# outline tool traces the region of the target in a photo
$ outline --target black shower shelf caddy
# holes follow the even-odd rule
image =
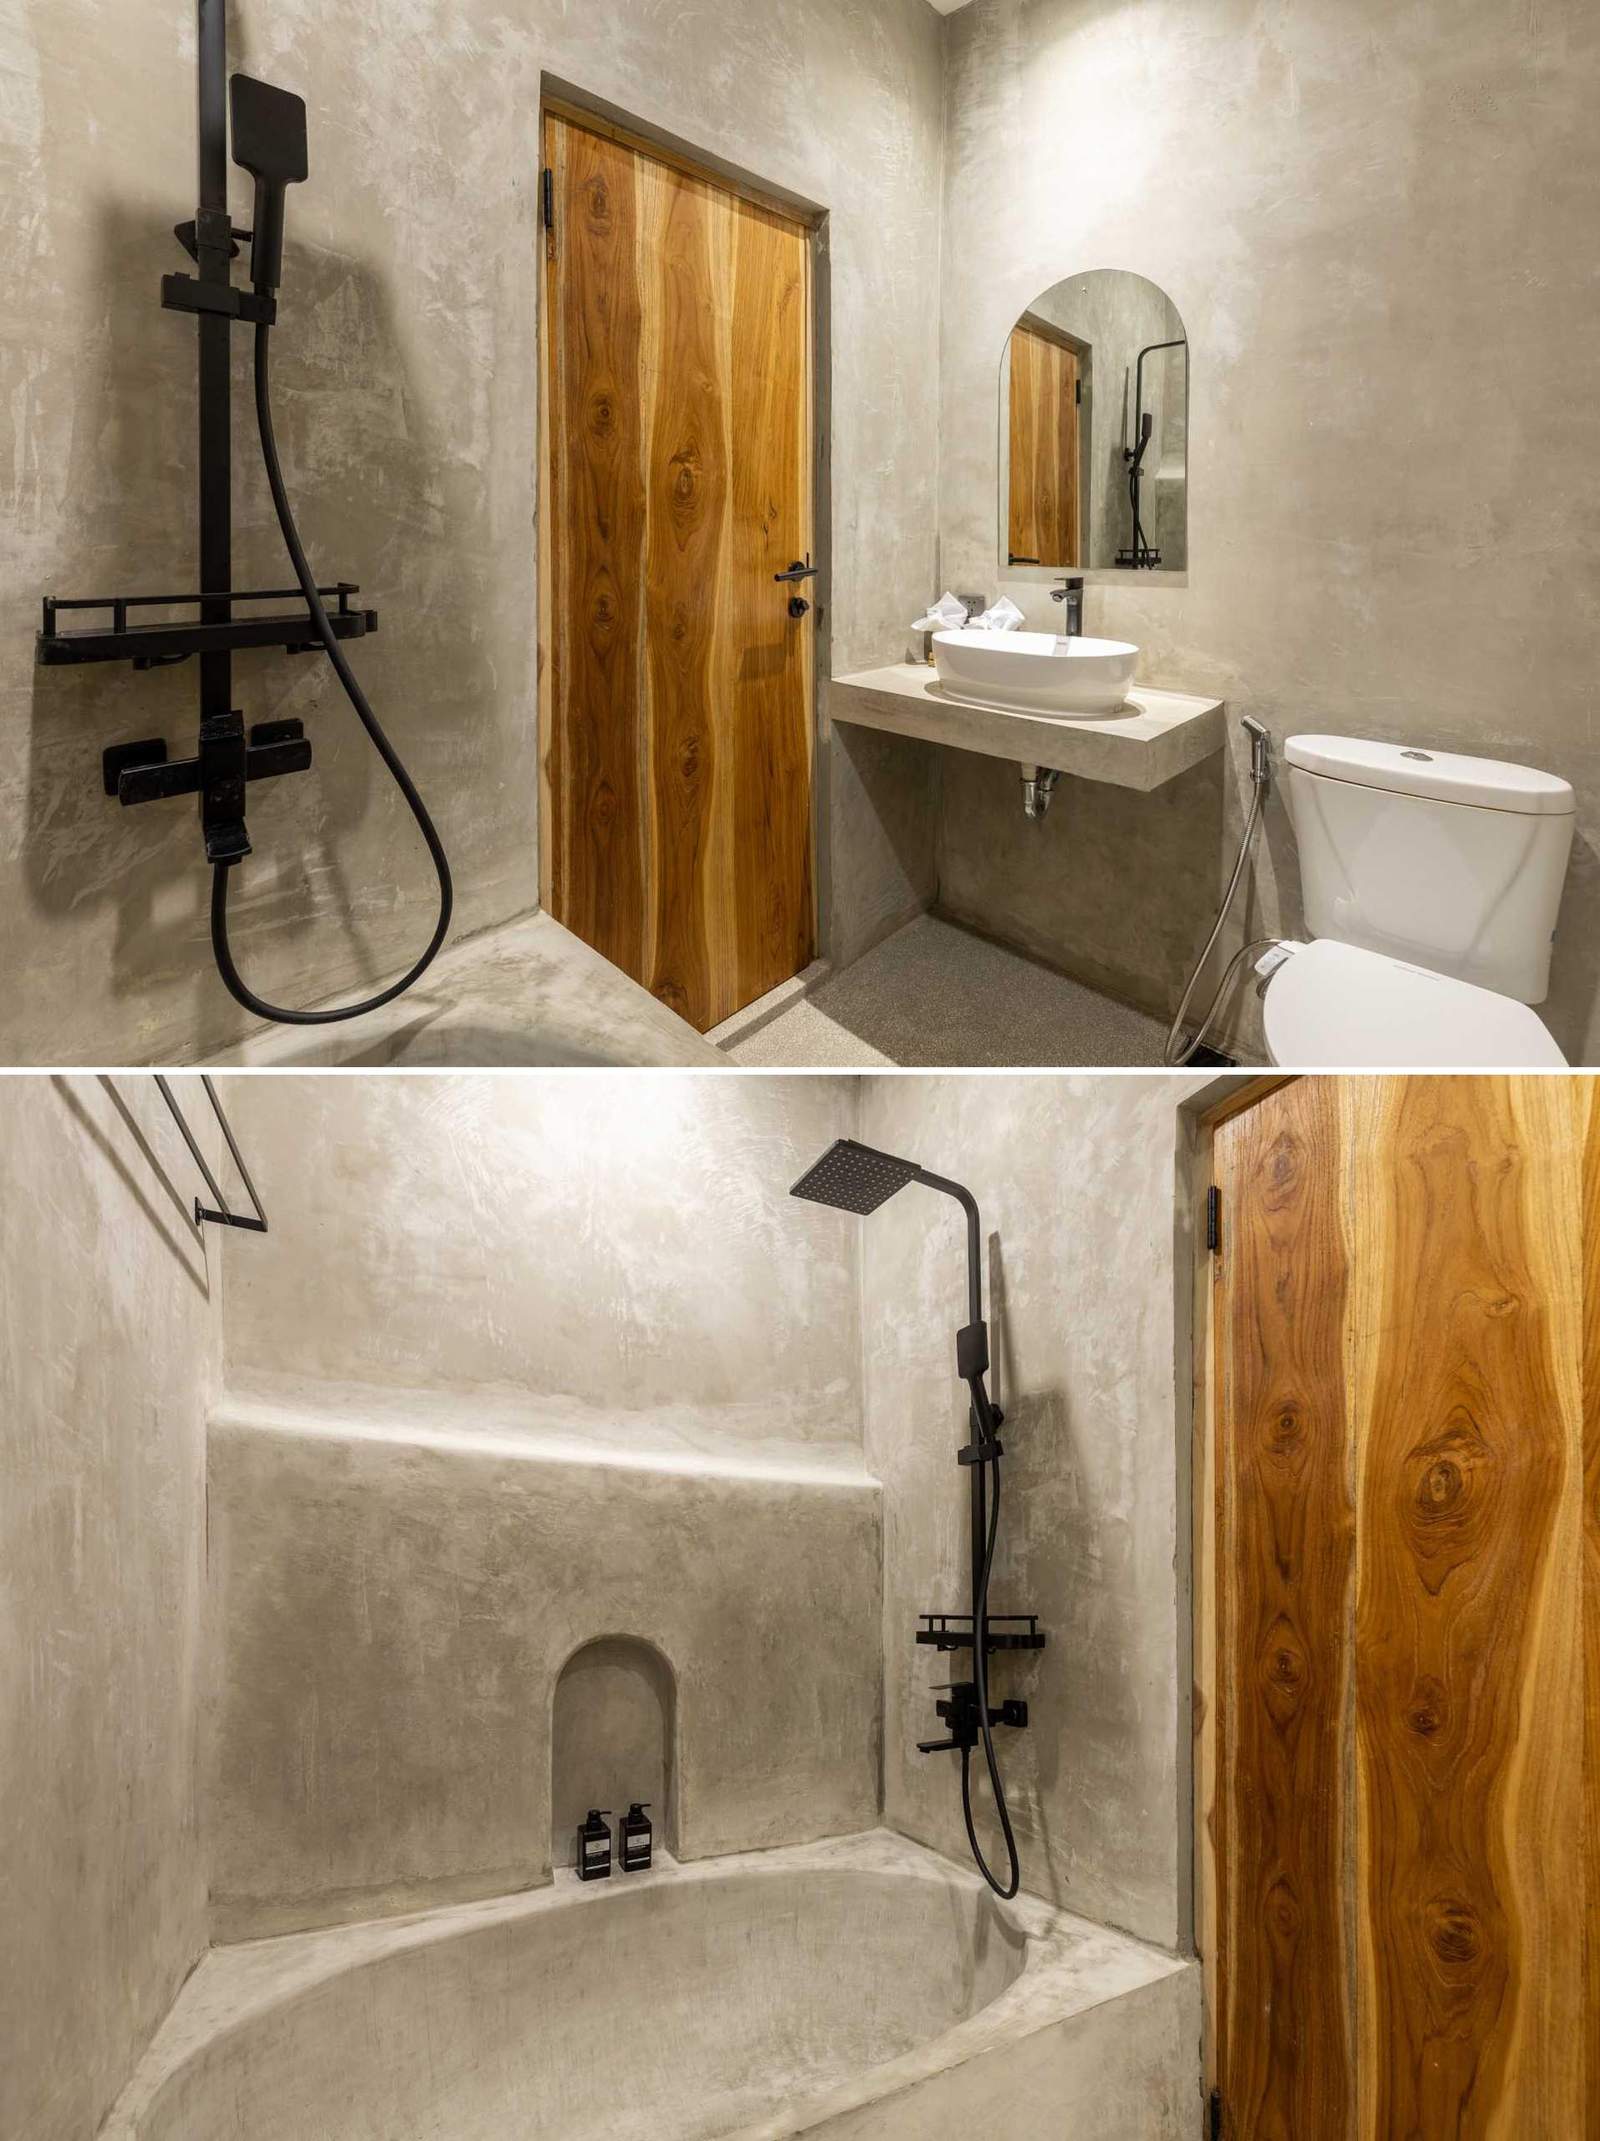
[[[986,1654],[1002,1651],[1037,1650],[1046,1646],[1047,1637],[1038,1630],[1038,1616],[1031,1614],[1005,1615],[989,1614],[987,1618]],[[919,1616],[922,1625],[916,1631],[915,1642],[945,1652],[974,1647],[974,1619],[970,1613],[928,1613]]]
[[[37,638],[38,659],[45,667],[127,660],[141,670],[179,662],[195,654],[280,646],[291,652],[320,650],[321,642],[299,588],[220,593],[43,599],[43,627]],[[352,604],[359,585],[341,582],[318,591],[330,604],[328,615],[337,640],[365,637],[378,629],[378,613]],[[215,608],[228,605],[228,616],[136,623],[129,620],[129,611],[156,608]],[[60,612],[110,612],[110,624],[74,630],[59,630]],[[303,604],[296,612],[232,616],[232,605],[286,600]]]

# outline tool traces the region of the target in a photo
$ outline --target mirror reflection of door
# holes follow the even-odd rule
[[[1075,567],[1083,562],[1081,413],[1086,396],[1089,349],[1041,320],[1025,316],[1011,335],[1009,355],[1009,563]]]

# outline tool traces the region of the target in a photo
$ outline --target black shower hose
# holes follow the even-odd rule
[[[279,460],[270,402],[268,325],[257,324],[254,345],[255,404],[262,455],[282,535],[317,634],[356,713],[405,800],[428,847],[438,879],[439,914],[431,939],[419,959],[396,981],[373,996],[351,1004],[320,1010],[297,1010],[275,1006],[255,994],[242,979],[233,960],[227,932],[227,904],[233,863],[214,866],[211,907],[211,936],[216,963],[223,982],[236,1000],[258,1017],[290,1025],[322,1025],[359,1017],[383,1006],[410,988],[434,960],[448,933],[453,904],[453,886],[448,860],[437,830],[410,775],[370,705],[333,630],[295,524]]]
[[[975,1679],[978,1714],[989,1778],[1009,1861],[1009,1874],[1003,1885],[988,1865],[977,1836],[972,1808],[970,1747],[962,1749],[962,1802],[967,1835],[974,1861],[989,1886],[1005,1901],[1014,1898],[1020,1886],[1020,1863],[989,1721],[987,1658],[988,1593],[998,1534],[1000,1507],[1000,1458],[991,1457],[992,1495],[982,1571],[975,1590],[973,1622]]]

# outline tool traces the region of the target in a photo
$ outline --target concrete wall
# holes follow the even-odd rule
[[[1192,344],[1188,584],[1091,584],[1086,628],[1138,640],[1147,682],[1221,695],[1281,733],[1324,728],[1524,761],[1565,774],[1580,790],[1581,820],[1546,1016],[1574,1060],[1600,1058],[1600,748],[1594,678],[1600,666],[1600,578],[1594,493],[1600,461],[1600,361],[1588,251],[1600,168],[1600,18],[1588,0],[1555,0],[1532,11],[1501,0],[1423,0],[1399,13],[1377,0],[1223,0],[1198,12],[1180,0],[976,0],[949,21],[942,365],[941,580],[992,590],[997,555],[994,378],[1010,325],[1044,288],[1087,267],[1123,266],[1159,282],[1181,313]],[[1214,911],[1237,838],[1248,756],[1235,747],[1225,780],[1208,768],[1142,802],[1099,788],[1058,800],[1043,826],[1024,826],[1005,766],[945,753],[940,897],[953,913],[1153,1009],[1170,1009]],[[1278,803],[1258,870],[1249,933],[1300,927],[1291,833]],[[1042,586],[1007,585],[1034,624],[1048,624]]]
[[[994,1662],[993,1699],[1019,1693],[1031,1704],[1030,1727],[998,1736],[1027,1887],[1074,1910],[1171,1947],[1183,1937],[1181,1832],[1187,1825],[1180,1746],[1175,1195],[1182,1079],[920,1077],[864,1080],[861,1137],[965,1182],[978,1198],[984,1222],[995,1397],[1005,1411],[1002,1532],[990,1610],[1038,1612],[1049,1642],[1043,1652]],[[947,1657],[913,1642],[918,1613],[967,1607],[967,1481],[954,1453],[969,1437],[964,1399],[954,1379],[953,1331],[965,1317],[965,1236],[955,1203],[909,1189],[881,1209],[862,1230],[867,1457],[884,1490],[885,1813],[895,1827],[959,1858],[965,1851],[956,1756],[916,1754],[915,1742],[938,1734],[933,1688],[970,1668],[970,1652]]]
[[[293,192],[276,373],[281,445],[308,550],[320,574],[360,579],[383,627],[356,655],[361,674],[436,815],[456,868],[458,935],[529,909],[537,900],[535,648],[538,111],[545,73],[830,211],[832,656],[849,670],[886,658],[928,594],[935,542],[941,25],[924,0],[822,0],[776,9],[765,0],[628,0],[624,9],[556,0],[416,0],[331,14],[315,0],[244,0],[231,10],[232,63],[301,91],[309,99],[311,182]],[[0,463],[0,721],[21,747],[0,787],[0,899],[11,918],[12,974],[0,1003],[0,1062],[170,1060],[227,1046],[247,1025],[209,968],[206,884],[191,807],[118,810],[99,790],[103,745],[154,733],[185,746],[194,729],[193,671],[35,670],[38,597],[193,584],[193,327],[157,306],[159,274],[183,265],[170,226],[193,211],[193,0],[107,10],[89,0],[3,0],[0,17],[7,122],[0,148],[0,398],[11,419]],[[318,753],[314,772],[251,793],[252,857],[235,896],[240,964],[262,992],[295,1004],[390,973],[426,939],[432,875],[408,817],[320,659],[240,658],[237,697],[250,718],[303,715]],[[240,339],[235,460],[240,584],[282,585],[285,567],[259,471]],[[883,903],[866,864],[840,886],[847,935]],[[235,172],[235,218],[247,221],[248,181]]]
[[[205,1885],[197,1822],[197,1707],[204,1525],[204,1422],[221,1352],[216,1237],[199,1238],[192,1222],[193,1168],[150,1081],[9,1080],[0,1085],[0,1698],[0,2129],[9,2141],[86,2141],[206,1944]]]
[[[581,1644],[627,1636],[658,1649],[676,1682],[668,1832],[686,1858],[869,1827],[878,1812],[880,1496],[861,1459],[857,1244],[787,1186],[856,1115],[855,1081],[688,1079],[632,1072],[618,1077],[228,1079],[221,1086],[270,1203],[272,1235],[237,1243],[229,1274],[228,1397],[212,1418],[210,1493],[217,1677],[213,1761],[214,1924],[226,1938],[534,1885],[550,1876],[552,1711],[560,1671]],[[609,1760],[587,1803],[616,1804]]]
[[[878,1488],[860,1471],[742,1472],[730,1465],[559,1459],[512,1437],[437,1435],[332,1416],[319,1427],[225,1408],[212,1419],[209,1482],[218,1687],[210,1802],[215,1934],[233,1938],[534,1887],[551,1876],[551,1716],[559,1671],[575,1649],[605,1635],[641,1637],[663,1652],[676,1678],[675,1826],[683,1858],[790,1843],[871,1826],[877,1811],[880,1667],[873,1635],[880,1588]]]
[[[270,1154],[271,1236],[239,1243],[230,1267],[227,1366],[230,1393],[277,1395],[361,1385],[368,1418],[387,1392],[415,1419],[419,1406],[444,1430],[496,1428],[627,1452],[859,1453],[858,1305],[853,1248],[786,1192],[809,1161],[854,1124],[853,1079],[753,1080],[626,1071],[601,1075],[231,1078],[218,1081],[246,1152]]]

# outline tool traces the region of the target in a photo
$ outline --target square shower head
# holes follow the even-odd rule
[[[917,1164],[849,1139],[840,1139],[791,1186],[792,1195],[866,1217],[922,1172]]]

